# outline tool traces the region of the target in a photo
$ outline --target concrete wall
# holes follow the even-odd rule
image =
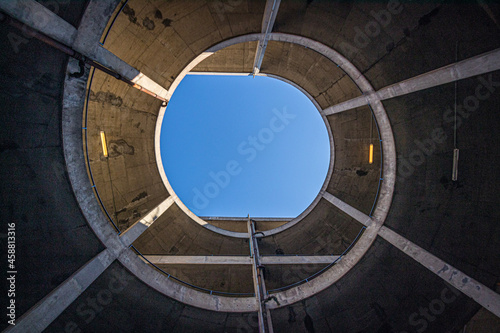
[[[0,27],[1,32],[0,65],[1,76],[0,103],[2,128],[0,136],[1,217],[2,223],[1,253],[2,267],[7,267],[7,235],[8,224],[15,224],[16,242],[16,256],[15,267],[19,273],[16,280],[17,291],[16,302],[18,316],[28,310],[104,248],[82,216],[68,180],[62,147],[61,122],[61,100],[67,57],[35,39],[24,39],[19,44],[10,42],[7,36],[23,38],[19,30],[9,27],[2,23]],[[77,22],[85,6],[83,2],[77,5],[59,7],[59,15],[71,22]],[[6,309],[8,286],[4,269],[3,276],[1,306]],[[4,329],[8,323],[2,319],[0,329]]]
[[[0,70],[4,79],[0,93],[3,123],[1,140],[2,220],[16,222],[18,251],[18,315],[24,313],[103,249],[83,217],[67,177],[61,143],[60,119],[62,90],[66,57],[33,39],[18,45],[17,53],[6,35],[16,31],[1,24]],[[498,91],[496,86],[474,111],[462,114],[457,139],[461,152],[458,184],[451,183],[452,126],[443,116],[454,100],[454,88],[451,84],[383,102],[393,125],[399,167],[423,151],[415,141],[431,139],[434,128],[442,128],[448,137],[421,161],[414,160],[413,171],[399,170],[392,207],[385,225],[491,288],[499,281],[497,192],[500,187],[495,167],[498,158]],[[485,9],[478,5],[405,5],[367,45],[355,44],[356,32],[373,20],[369,12],[387,9],[387,3],[346,3],[283,1],[274,31],[301,34],[338,49],[362,70],[376,89],[455,61],[455,41],[460,41],[458,58],[462,59],[500,47],[499,29]],[[377,239],[363,259],[336,284],[308,299],[271,312],[276,332],[414,332],[421,329],[430,332],[459,331],[480,307],[441,279],[382,239]],[[200,51],[224,39],[245,33],[259,31],[264,3],[242,2],[220,18],[214,8],[217,3],[193,2],[146,3],[132,1],[109,36],[109,49],[154,79],[168,87],[177,73]],[[115,262],[50,325],[46,331],[62,331],[73,322],[86,333],[112,330],[125,332],[158,331],[187,332],[256,331],[255,315],[218,313],[191,307],[164,296],[129,274],[126,268]],[[352,239],[359,227],[323,200],[314,212],[297,226],[275,236],[261,241],[263,252],[275,253],[277,245],[287,253],[324,253],[342,248],[342,237]],[[200,227],[178,213],[179,209],[173,206],[155,227],[166,231],[143,236],[142,250],[182,251],[187,254],[216,253],[242,253],[247,250],[244,240],[230,240]],[[342,138],[363,138],[368,124],[367,110],[353,110],[343,115],[329,117],[337,133],[338,149],[346,152],[336,157],[349,168],[360,168],[365,147],[342,143]],[[110,92],[121,98],[131,119],[153,119],[158,105],[150,96],[122,88],[111,80],[93,92]],[[134,139],[135,148],[152,141],[135,135],[134,128],[117,128],[118,118],[102,122],[114,127],[113,138]],[[476,77],[458,82],[459,104],[469,95],[474,96],[480,79]],[[59,15],[77,26],[84,5],[60,8]],[[365,178],[341,171],[340,161],[332,179],[341,173],[346,188]],[[94,317],[82,313],[97,296],[103,299]],[[418,311],[439,303],[445,307],[427,317]],[[339,191],[337,195],[354,204],[357,192]],[[101,114],[114,107],[96,98],[96,108]],[[290,47],[290,62],[297,65],[294,56],[310,52]],[[359,208],[365,211],[369,196],[360,190]],[[498,18],[500,11],[498,5],[488,4],[491,15]],[[125,286],[122,290],[114,283],[117,273]],[[482,78],[500,82],[497,72]],[[137,190],[127,182],[126,194]],[[161,30],[149,30],[151,20]],[[144,110],[147,114],[136,117],[135,110]],[[351,96],[332,93],[332,99]],[[97,152],[99,140],[89,143]],[[357,48],[351,53],[342,42]],[[308,73],[304,68],[295,68],[296,73]],[[97,112],[93,119],[104,119]],[[324,235],[336,238],[332,243]],[[363,151],[350,153],[350,148]],[[5,237],[0,242],[5,249]],[[329,226],[339,224],[338,230]]]
[[[146,214],[170,195],[163,185],[156,162],[154,148],[154,138],[151,134],[155,129],[157,117],[161,102],[114,78],[97,70],[93,77],[89,98],[87,118],[87,137],[90,166],[97,189],[106,209],[122,232]],[[100,131],[105,131],[108,153],[108,158],[104,157],[101,142]]]
[[[249,251],[248,239],[240,239],[217,234],[209,230],[204,228],[192,220],[174,203],[163,215],[134,242],[134,246],[143,254],[159,255],[164,254],[189,255],[247,255]]]

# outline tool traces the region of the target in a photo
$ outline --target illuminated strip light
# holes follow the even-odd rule
[[[104,131],[100,131],[100,135],[101,139],[103,153],[104,157],[108,157],[108,152],[107,148],[105,135]]]
[[[373,162],[373,144],[370,144],[369,151],[369,164],[372,164]]]
[[[452,181],[457,181],[458,179],[458,165],[459,153],[459,149],[455,148],[453,152],[453,162],[452,177]]]

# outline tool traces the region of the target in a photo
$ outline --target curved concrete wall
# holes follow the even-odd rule
[[[461,156],[458,184],[450,182],[453,129],[446,115],[454,100],[454,85],[450,84],[383,102],[394,130],[399,170],[392,206],[386,221],[387,226],[491,288],[497,283],[500,273],[497,253],[499,234],[497,206],[500,185],[494,165],[498,158],[498,87],[490,84],[490,96],[481,100],[477,108],[460,114],[461,123],[457,133]],[[66,57],[33,39],[18,46],[18,53],[4,37],[0,61],[5,80],[0,94],[5,131],[1,139],[3,219],[17,224],[18,264],[18,315],[24,313],[104,248],[87,224],[73,195],[65,169],[61,140],[60,113]],[[478,5],[405,5],[393,10],[391,22],[365,44],[355,44],[356,32],[374,20],[370,13],[389,9],[387,3],[359,4],[290,1],[282,3],[274,31],[307,36],[339,50],[363,72],[376,89],[455,61],[455,42],[460,41],[459,60],[500,47],[499,29],[484,8]],[[378,237],[363,259],[337,283],[306,300],[271,311],[276,332],[412,332],[425,328],[429,332],[459,331],[480,306],[385,241]],[[183,304],[147,286],[116,261],[48,327],[47,331],[62,331],[72,326],[87,332],[114,330],[127,332],[156,331],[219,332],[256,331],[256,314],[214,312]],[[116,54],[167,87],[175,75],[199,52],[224,39],[244,33],[259,31],[264,5],[242,2],[240,9],[224,14],[227,23],[217,25],[218,13],[209,11],[216,4],[173,2],[161,8],[162,19],[156,18],[156,7],[149,3],[138,9],[131,1],[130,9],[119,18],[129,20],[130,25],[111,33],[110,42],[115,39]],[[161,35],[146,30],[152,25],[145,17],[159,26],[167,18],[176,33],[163,39],[179,45],[166,61],[172,65],[160,73],[153,55],[154,45],[146,54],[136,55],[137,50],[147,50],[146,43],[160,43]],[[340,140],[352,132],[348,120],[359,116],[363,121],[352,126],[361,133],[367,129],[367,110],[353,110],[330,117],[333,131],[338,133],[338,150],[347,152],[351,146]],[[459,103],[476,94],[479,83],[500,81],[500,72],[494,72],[458,82]],[[107,91],[130,101],[131,108],[158,103],[148,96],[126,89],[121,92],[117,81],[110,80]],[[428,155],[418,143],[430,139],[435,128],[442,128],[448,139],[437,143]],[[303,222],[274,237],[289,246],[302,235]],[[84,8],[60,6],[58,14],[77,26]],[[92,309],[87,300],[104,295],[112,295],[93,316],[82,314],[82,309]],[[445,305],[431,320],[418,313],[420,308],[429,308],[434,301]],[[195,251],[212,250],[219,235],[187,222],[211,235]],[[357,167],[362,152],[350,156],[337,156],[338,161],[352,161],[349,167]],[[370,195],[360,189],[359,209],[366,212]],[[356,207],[355,191],[337,194]],[[203,36],[204,18],[210,16],[215,23]],[[120,37],[130,44],[121,55],[118,49]],[[498,17],[499,7],[491,4],[487,6],[494,17]],[[347,174],[345,182],[356,182],[364,178]],[[17,31],[1,24],[2,36]],[[125,285],[121,288],[113,282],[117,274]],[[341,170],[338,163],[331,182]],[[357,50],[348,49],[342,42],[355,46]],[[315,219],[326,225],[331,219]],[[173,238],[170,245],[175,246],[179,238]],[[310,214],[327,214],[324,209]],[[308,240],[314,240],[317,235],[311,233]],[[415,159],[417,155],[424,157],[422,162]],[[228,246],[230,250],[239,251],[238,247]],[[404,170],[405,160],[411,166]],[[152,142],[147,138],[137,142]],[[164,33],[173,29],[165,26]]]

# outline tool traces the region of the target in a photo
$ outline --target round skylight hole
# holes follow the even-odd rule
[[[191,211],[201,217],[287,217],[294,218],[304,211],[316,198],[324,183],[330,163],[330,141],[326,126],[316,107],[307,96],[293,86],[278,79],[260,76],[234,75],[187,75],[178,86],[169,103],[162,124],[160,142],[161,156],[166,175],[176,194]]]

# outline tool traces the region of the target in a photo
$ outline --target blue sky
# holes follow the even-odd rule
[[[295,217],[308,207],[317,195],[325,179],[330,158],[328,134],[324,123],[317,110],[308,98],[293,86],[276,79],[264,77],[187,75],[175,91],[167,107],[161,130],[161,155],[166,174],[175,192],[188,208],[200,216],[239,216],[268,217]]]

